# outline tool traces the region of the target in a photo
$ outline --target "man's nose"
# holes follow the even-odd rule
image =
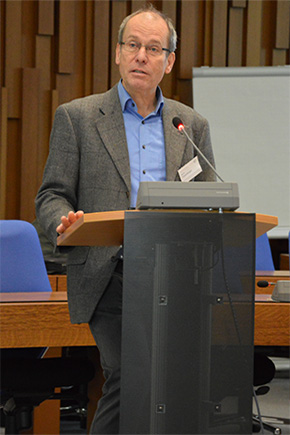
[[[146,62],[148,59],[148,55],[146,49],[146,47],[145,46],[141,46],[136,56],[136,60],[138,60],[140,62]]]

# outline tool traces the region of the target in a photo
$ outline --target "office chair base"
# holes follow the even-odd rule
[[[279,428],[268,424],[262,421],[263,428],[269,431],[275,435],[279,435],[282,434],[282,430]],[[253,432],[258,433],[256,432],[260,432],[261,428],[260,420],[259,420],[258,416],[253,416]],[[258,429],[260,430],[257,430]]]
[[[25,406],[17,407],[14,402],[13,398],[6,403],[6,409],[3,408],[3,410],[5,421],[5,435],[15,435],[19,433],[24,430],[27,430],[31,428],[33,423],[32,418],[33,406]]]

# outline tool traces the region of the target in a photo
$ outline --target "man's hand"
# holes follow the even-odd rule
[[[57,233],[60,234],[62,233],[84,214],[85,213],[81,210],[80,210],[76,212],[70,211],[67,216],[62,216],[61,219],[61,223],[56,229]]]

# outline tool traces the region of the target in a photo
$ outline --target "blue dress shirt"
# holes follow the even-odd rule
[[[165,146],[162,116],[162,110],[164,103],[163,97],[160,87],[157,88],[157,105],[154,111],[144,118],[137,112],[137,106],[120,81],[118,85],[119,96],[123,113],[127,142],[130,162],[131,182],[131,207],[135,208],[140,181],[166,181],[166,169]]]

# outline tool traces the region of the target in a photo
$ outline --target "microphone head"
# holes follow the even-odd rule
[[[184,126],[180,118],[178,117],[174,117],[172,121],[173,125],[180,131],[182,131],[184,128]]]
[[[263,287],[261,288],[265,287],[268,287],[269,283],[268,281],[262,280],[260,281],[258,281],[257,284],[258,287]]]

